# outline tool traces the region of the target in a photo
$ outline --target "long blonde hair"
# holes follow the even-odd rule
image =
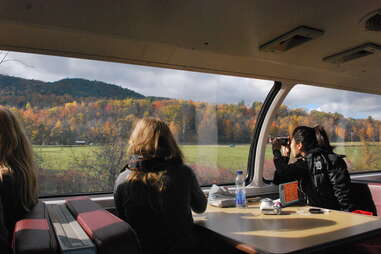
[[[6,108],[0,106],[0,181],[2,181],[4,175],[9,174],[15,178],[16,183],[16,187],[19,191],[17,194],[19,195],[18,199],[23,208],[27,211],[35,204],[37,203],[38,196],[37,191],[37,185],[36,168],[33,159],[33,155],[32,146],[18,120],[12,112]]]
[[[182,165],[183,161],[183,155],[174,138],[167,124],[160,120],[153,118],[144,118],[138,121],[129,139],[128,155],[140,155],[147,159],[152,159],[154,158],[166,160],[175,160]],[[128,176],[128,180],[133,181],[141,181],[146,184],[157,186],[160,191],[164,189],[164,179],[165,171],[153,172],[145,172],[134,171]]]

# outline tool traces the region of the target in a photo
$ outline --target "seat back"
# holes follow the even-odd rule
[[[357,183],[351,183],[351,190],[353,201],[354,201],[356,210],[360,210],[367,211],[373,213],[373,215],[377,215],[377,210],[374,202],[372,196],[373,196],[368,185],[369,184]]]
[[[93,241],[97,247],[97,253],[101,254],[112,253],[127,253],[131,254],[136,253],[140,253],[140,247],[136,233],[129,224],[112,214],[108,212],[93,201],[86,197],[65,200],[68,208],[72,213],[84,230]]]
[[[33,253],[50,254],[57,253],[58,247],[54,232],[50,223],[46,205],[40,201],[24,218],[16,223],[13,235],[13,243],[12,243],[15,254],[24,254]]]
[[[381,215],[381,184],[371,183],[373,184],[368,184],[368,186],[370,190],[378,215]]]

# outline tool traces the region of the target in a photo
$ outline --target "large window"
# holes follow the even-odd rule
[[[273,81],[268,81],[198,73],[79,59],[9,52],[0,67],[0,104],[11,108],[20,118],[33,145],[39,170],[40,195],[47,195],[112,191],[115,179],[121,169],[126,163],[127,157],[126,152],[128,139],[135,124],[139,118],[150,116],[166,121],[180,145],[185,157],[186,163],[194,169],[201,185],[233,183],[236,170],[246,170],[249,149],[258,113],[267,94],[273,85]]]
[[[270,134],[272,137],[281,136],[290,136],[294,128],[300,125],[304,125],[313,127],[319,125],[323,126],[327,133],[332,144],[336,147],[334,151],[339,154],[345,155],[349,172],[359,172],[381,170],[381,96],[363,93],[352,92],[340,90],[316,87],[304,85],[296,85],[290,92],[286,98],[283,105],[281,105],[271,126]],[[274,170],[274,165],[272,159],[271,145],[268,144],[266,152],[264,177],[267,179],[272,179]]]

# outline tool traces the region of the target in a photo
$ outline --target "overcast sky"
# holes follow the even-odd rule
[[[0,66],[0,74],[45,81],[55,81],[66,78],[81,78],[106,82],[128,88],[147,96],[158,96],[215,103],[237,103],[243,100],[248,106],[254,101],[263,101],[274,82],[261,80],[192,72],[107,62],[21,53],[9,52],[5,61]],[[285,104],[292,108],[300,107],[309,110],[314,109],[327,112],[338,112],[348,117],[363,118],[370,115],[375,118],[381,120],[381,96],[372,95],[306,86],[296,86],[287,97]],[[4,51],[0,53],[0,62],[4,55]]]

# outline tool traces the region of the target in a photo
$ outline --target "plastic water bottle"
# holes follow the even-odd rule
[[[237,175],[235,181],[235,185],[236,203],[236,207],[241,208],[245,208],[246,206],[246,199],[245,182],[245,178],[243,174],[243,171],[239,170],[235,172]]]

